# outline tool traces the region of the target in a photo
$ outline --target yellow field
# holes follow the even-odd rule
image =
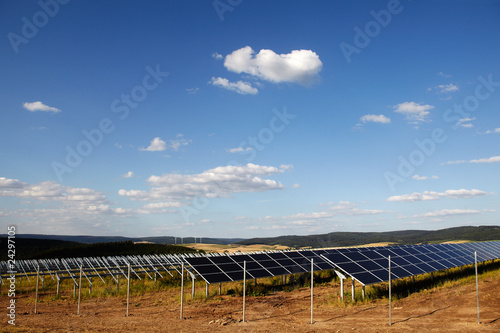
[[[232,244],[228,245],[214,244],[194,244],[181,244],[184,246],[192,248],[198,250],[203,250],[207,252],[226,252],[230,253],[239,252],[263,251],[284,250],[288,249],[288,247],[280,245],[268,245],[260,244],[248,245]]]

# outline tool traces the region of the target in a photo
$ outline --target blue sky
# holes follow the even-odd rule
[[[0,121],[0,222],[3,228],[15,223],[19,233],[145,236],[162,235],[247,238],[291,234],[303,235],[339,231],[381,231],[411,229],[437,229],[466,225],[499,225],[500,66],[499,61],[500,1],[152,1],[144,2],[44,0],[0,3],[1,40]]]

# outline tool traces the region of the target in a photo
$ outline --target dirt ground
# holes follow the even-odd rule
[[[70,290],[60,299],[55,298],[53,291],[39,297],[38,314],[34,314],[34,295],[24,294],[18,297],[16,303],[16,326],[9,325],[4,314],[0,327],[3,332],[192,332],[285,332],[350,332],[354,331],[369,332],[433,331],[490,332],[500,332],[500,279],[481,277],[480,284],[481,325],[477,324],[475,282],[449,287],[440,287],[415,293],[392,303],[392,326],[388,326],[388,299],[382,299],[339,306],[339,292],[338,281],[314,287],[314,324],[310,325],[310,288],[302,288],[287,292],[281,291],[270,295],[257,297],[246,296],[246,322],[242,322],[242,296],[212,296],[206,301],[200,289],[195,300],[191,300],[189,284],[186,289],[183,319],[180,319],[180,288],[170,288],[166,290],[148,292],[143,295],[130,297],[130,315],[126,318],[126,297],[87,297],[81,303],[81,314],[77,316],[77,302],[70,297]],[[3,295],[0,299],[1,308],[5,311],[9,298]],[[216,287],[212,286],[210,290],[214,294]]]

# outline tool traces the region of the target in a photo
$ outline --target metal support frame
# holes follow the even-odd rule
[[[314,268],[313,263],[314,259],[311,259],[311,296],[311,320],[310,324],[313,324],[313,311],[314,287]]]
[[[393,325],[392,324],[392,292],[391,288],[392,284],[391,278],[391,259],[389,254],[388,259],[388,265],[389,281],[388,279],[389,287],[389,326]]]
[[[77,315],[80,315],[80,311],[81,297],[82,281],[83,265],[82,263],[80,266],[79,283],[78,301],[78,306]]]
[[[184,263],[182,263],[181,274],[181,298],[180,303],[181,301],[180,314],[180,319],[183,319],[183,304],[184,286]]]
[[[352,276],[351,278],[352,282],[352,301],[355,302],[355,280]]]
[[[479,298],[478,281],[477,256],[477,252],[476,250],[474,254],[475,262],[475,266],[476,284],[476,292],[477,306],[477,310],[478,324],[480,324],[480,315]]]
[[[246,285],[246,261],[244,261],[243,266],[243,322],[245,322],[245,309]]]

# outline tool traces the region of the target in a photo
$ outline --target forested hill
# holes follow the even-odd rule
[[[25,238],[15,238],[15,259],[19,260],[24,259],[64,258],[75,257],[114,256],[127,255],[173,254],[180,253],[192,253],[199,251],[183,246],[145,243],[135,244],[132,241],[85,244],[74,242],[56,240]],[[6,250],[0,253],[0,260],[7,260],[7,237],[0,237],[0,247]]]
[[[370,243],[389,242],[400,244],[432,243],[461,240],[476,241],[500,240],[500,226],[482,226],[476,227],[471,226],[467,227],[457,227],[432,231],[424,230],[412,230],[385,232],[336,232],[325,234],[302,236],[282,236],[270,238],[253,238],[239,242],[239,244],[247,245],[256,244],[276,245],[278,244],[294,248],[307,247],[317,248],[326,247],[340,247],[361,245]]]

